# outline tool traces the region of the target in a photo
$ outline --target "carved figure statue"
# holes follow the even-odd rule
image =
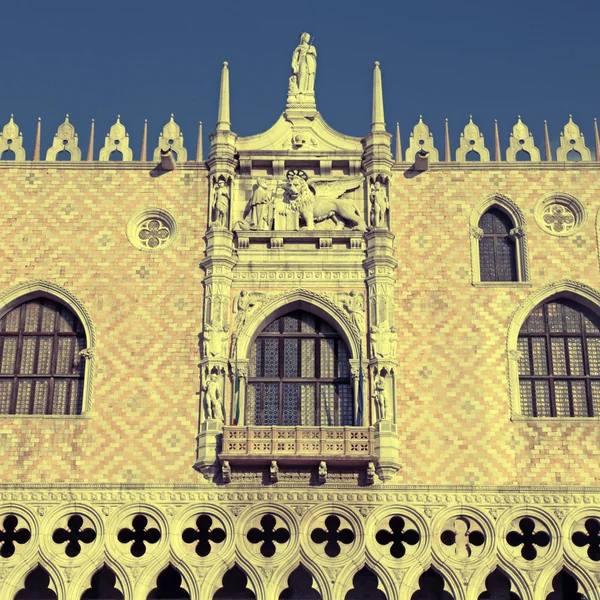
[[[270,464],[269,471],[269,473],[270,481],[274,483],[278,482],[279,476],[279,470],[278,465],[276,460],[272,460]]]
[[[378,326],[373,325],[370,329],[370,333],[369,337],[370,341],[370,352],[371,358],[375,358],[384,356],[381,350],[381,332]]]
[[[245,325],[250,309],[263,299],[263,294],[257,293],[250,293],[242,289],[234,298],[233,308],[234,318],[233,337],[236,338],[239,334]]]
[[[300,37],[300,42],[293,53],[291,65],[293,75],[299,92],[314,93],[314,85],[316,70],[316,56],[317,58],[316,48],[310,44],[310,34],[303,32]]]
[[[377,420],[387,420],[387,404],[386,383],[384,379],[381,375],[375,376],[374,385],[374,390],[372,395],[376,410]]]
[[[371,208],[371,226],[374,228],[387,228],[387,221],[386,216],[390,206],[388,197],[385,188],[381,187],[381,182],[376,181],[373,186],[370,196]]]
[[[219,180],[216,185],[214,191],[213,211],[214,215],[213,224],[217,227],[226,227],[230,196],[224,180]]]
[[[321,461],[319,464],[318,469],[318,479],[319,483],[326,483],[327,479],[328,472],[327,471],[327,466],[325,461]]]
[[[205,400],[207,412],[207,418],[222,421],[224,420],[221,404],[221,394],[219,385],[217,375],[213,373],[206,384],[203,388],[205,395]]]
[[[348,313],[350,319],[361,334],[364,327],[364,309],[362,296],[357,294],[355,291],[351,291],[348,295],[346,295],[342,303],[344,308]]]
[[[284,195],[284,202],[288,205],[290,210],[297,211],[305,222],[305,228],[309,230],[314,229],[314,223],[323,221],[331,217],[336,228],[343,228],[345,223],[356,230],[364,230],[364,222],[358,210],[351,200],[340,198],[346,193],[356,189],[361,185],[361,180],[325,181],[327,180],[313,181],[313,190],[301,175],[290,175]]]
[[[267,184],[261,177],[257,178],[256,186],[253,192],[250,204],[249,220],[250,228],[254,230],[270,230],[270,214],[269,205],[271,201],[271,196],[268,192],[267,188]]]

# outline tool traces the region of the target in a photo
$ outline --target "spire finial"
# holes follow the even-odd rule
[[[203,160],[203,130],[202,121],[200,121],[199,124],[198,137],[197,148],[196,161],[198,162],[202,162]]]
[[[140,162],[144,162],[147,161],[147,127],[148,127],[147,123],[147,119],[145,119],[144,122],[142,141],[140,156]]]
[[[545,160],[548,161],[553,161],[552,156],[550,143],[549,136],[547,121],[545,119],[544,122],[544,126],[545,148]]]
[[[40,161],[41,133],[41,117],[38,117],[38,120],[35,140],[33,154],[33,161]]]
[[[228,63],[225,61],[222,68],[220,90],[218,116],[216,130],[219,131],[230,131],[230,112],[229,89],[229,78]]]
[[[380,64],[377,60],[374,67],[373,84],[373,98],[371,131],[385,132],[384,106],[383,101],[382,82],[381,75]]]
[[[498,123],[497,119],[495,119],[494,132],[495,154],[494,160],[497,162],[501,162],[501,152],[499,136],[499,132]]]
[[[398,122],[397,121],[396,128],[396,138],[395,142],[396,158],[395,156],[396,163],[402,162],[402,151],[400,131],[400,127]]]
[[[598,127],[597,119],[595,117],[594,120],[594,127],[595,143],[596,161],[600,161],[600,137]]]
[[[92,119],[91,124],[90,132],[90,136],[87,155],[87,161],[93,161],[94,147],[94,140],[95,124],[94,119]]]
[[[444,161],[447,162],[451,162],[451,154],[449,134],[449,122],[447,117],[445,120],[445,154]]]

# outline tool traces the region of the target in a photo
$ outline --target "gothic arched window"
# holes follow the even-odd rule
[[[65,306],[47,298],[37,298],[22,303],[5,314],[0,320],[0,414],[72,415],[81,413],[82,407],[85,362],[79,352],[86,347],[86,335],[82,324],[74,313]]]
[[[271,322],[263,329],[254,342],[251,350],[246,411],[246,425],[321,426],[341,426],[353,424],[353,400],[350,376],[349,352],[346,344],[337,331],[323,319],[303,311],[293,311]]]
[[[569,299],[557,299],[541,305],[528,316],[520,331],[518,340],[520,393],[523,415],[536,417],[595,417],[600,415],[600,317],[580,304]]]
[[[480,281],[484,282],[505,281],[519,281],[519,272],[517,256],[518,248],[518,242],[510,233],[515,227],[511,217],[497,206],[493,206],[482,215],[479,221],[479,228],[484,232],[479,242]]]

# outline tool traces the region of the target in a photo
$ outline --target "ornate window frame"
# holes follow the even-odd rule
[[[530,279],[526,223],[524,214],[512,199],[500,193],[496,193],[485,198],[476,205],[471,212],[469,223],[469,230],[471,257],[472,285],[478,287],[484,287],[531,286]],[[481,281],[481,273],[479,249],[479,242],[483,235],[483,231],[479,226],[479,220],[484,213],[495,205],[505,212],[512,219],[514,226],[510,233],[516,243],[517,281],[507,281],[493,282]]]
[[[242,396],[240,400],[240,422],[245,423],[245,412],[247,377],[249,370],[249,359],[251,347],[257,337],[268,323],[294,310],[304,310],[312,313],[329,323],[340,335],[348,347],[353,385],[354,416],[356,420],[358,376],[359,358],[362,341],[362,334],[349,320],[343,310],[327,297],[304,288],[287,291],[270,298],[251,312],[235,343],[236,347],[238,368],[244,381],[240,388]],[[365,357],[363,363],[363,370],[368,365]],[[363,412],[368,403],[364,401]],[[363,357],[367,356],[363,351]]]
[[[507,341],[508,377],[510,406],[510,417],[512,421],[543,421],[575,423],[579,421],[588,423],[596,421],[600,421],[600,417],[530,417],[522,414],[520,392],[518,364],[519,360],[518,339],[520,331],[525,321],[531,312],[541,304],[551,301],[557,298],[567,298],[575,301],[585,306],[596,313],[600,313],[600,291],[586,284],[574,280],[564,279],[545,286],[536,291],[523,301],[512,316],[508,330]]]
[[[95,327],[85,306],[77,297],[65,288],[51,281],[41,279],[37,279],[20,283],[10,288],[0,295],[0,317],[22,303],[40,297],[44,297],[58,302],[68,307],[78,317],[84,329],[87,344],[84,355],[85,363],[84,382],[81,415],[42,415],[4,414],[0,415],[0,419],[8,418],[12,419],[17,418],[33,419],[37,418],[46,419],[78,419],[89,416],[92,405],[93,374],[95,370],[95,359],[96,337]]]

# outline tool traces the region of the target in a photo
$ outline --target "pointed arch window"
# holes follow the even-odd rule
[[[600,317],[589,309],[570,299],[560,298],[544,303],[531,312],[521,328],[518,339],[519,361],[519,382],[522,411],[525,416],[540,417],[600,417]]]
[[[514,223],[509,215],[497,206],[493,206],[484,213],[479,220],[478,225],[480,229],[479,250],[480,282],[487,282],[518,281],[522,280],[519,256],[520,252],[520,241],[517,236]]]
[[[344,426],[353,424],[353,400],[348,347],[338,332],[326,321],[310,313],[298,309],[270,322],[256,338],[251,350],[246,409],[246,424],[262,426]]]
[[[82,414],[85,362],[80,353],[86,346],[86,336],[82,323],[68,307],[44,297],[23,302],[6,313],[0,320],[0,414],[73,415]]]

